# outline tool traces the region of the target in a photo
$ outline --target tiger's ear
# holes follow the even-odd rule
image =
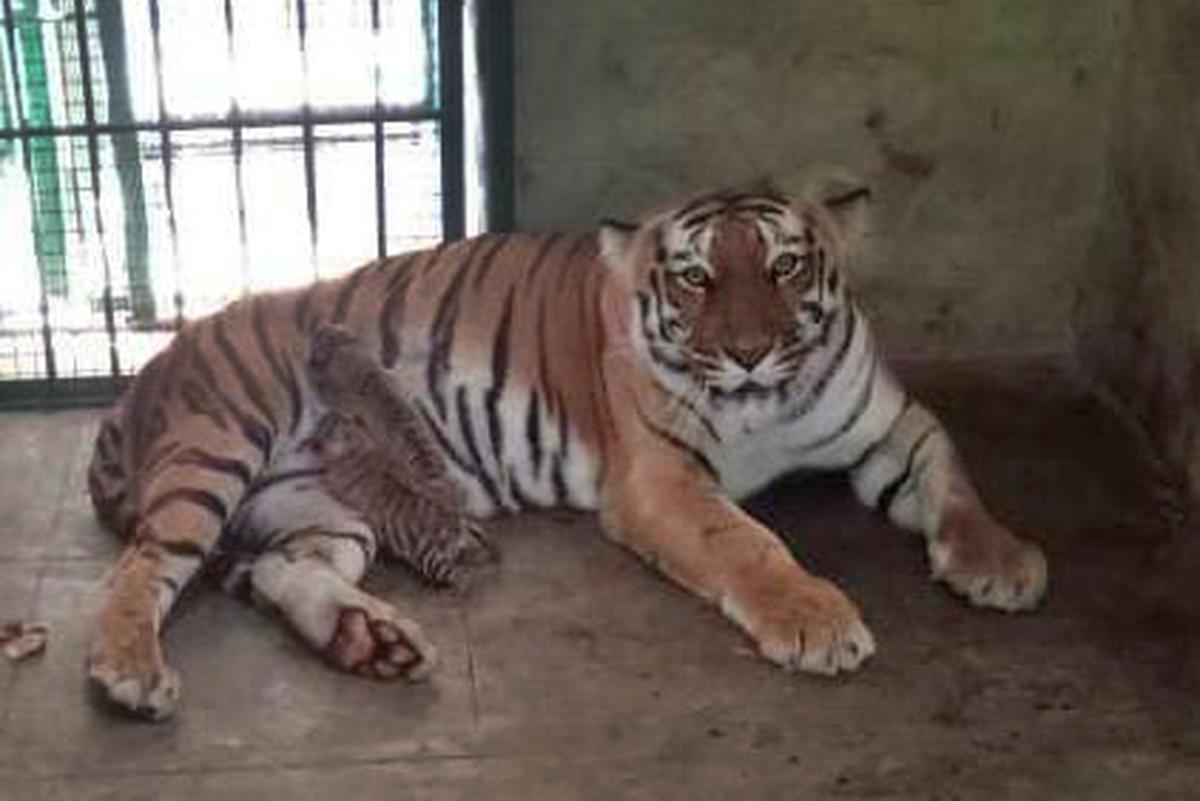
[[[610,219],[601,221],[599,236],[600,251],[602,259],[608,267],[619,272],[626,272],[632,259],[634,241],[640,227],[635,224]]]
[[[857,186],[822,200],[826,209],[831,213],[843,235],[851,245],[857,247],[866,236],[869,226],[869,210],[872,192],[868,186]]]
[[[828,174],[817,180],[810,182],[804,193],[807,199],[818,204],[827,212],[834,223],[845,248],[851,255],[862,250],[869,228],[870,206],[873,191],[860,180],[841,172]]]

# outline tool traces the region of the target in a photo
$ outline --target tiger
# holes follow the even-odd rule
[[[583,232],[489,233],[371,262],[343,277],[297,289],[252,295],[188,324],[143,369],[99,427],[88,481],[99,518],[129,538],[100,603],[87,666],[90,682],[116,707],[153,721],[168,717],[179,703],[181,678],[165,661],[159,635],[175,600],[202,567],[231,554],[245,563],[248,590],[336,665],[378,677],[414,677],[431,669],[436,651],[415,620],[357,586],[379,550],[375,531],[317,481],[321,469],[303,447],[329,410],[302,367],[312,333],[322,325],[343,325],[362,341],[423,417],[471,516],[557,507],[595,512],[602,531],[677,585],[712,604],[750,639],[763,657],[789,671],[829,675],[857,670],[877,649],[858,606],[833,581],[809,572],[783,539],[744,510],[739,502],[795,471],[841,471],[859,499],[898,527],[923,534],[931,575],[974,605],[1013,612],[1038,606],[1049,576],[1042,549],[996,520],[985,507],[942,424],[889,371],[847,279],[866,247],[871,190],[865,186],[827,181],[790,194],[769,186],[704,193],[631,222],[607,221]]]

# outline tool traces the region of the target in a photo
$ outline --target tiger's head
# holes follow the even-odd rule
[[[784,394],[795,382],[809,354],[824,344],[848,297],[842,270],[863,238],[869,189],[842,183],[801,198],[788,198],[773,190],[726,192],[703,196],[634,225],[607,222],[601,231],[601,252],[608,265],[622,275],[633,294],[633,336],[653,370],[671,382],[686,381],[702,388],[714,402]]]

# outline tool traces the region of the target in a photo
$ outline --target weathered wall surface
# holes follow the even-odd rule
[[[1110,162],[1111,178],[1087,283],[1081,287],[1078,311],[1082,363],[1136,418],[1160,453],[1190,487],[1192,497],[1200,500],[1200,44],[1200,6],[1190,0],[1129,0],[1121,22],[1121,38],[1113,103]]]
[[[607,0],[596,2],[521,0],[516,6],[517,219],[522,228],[585,226],[606,215],[628,216],[693,192],[767,175],[794,185],[813,164],[837,163],[865,177],[878,193],[873,251],[855,279],[891,352],[929,357],[1030,356],[1072,352],[1071,311],[1085,272],[1103,195],[1118,0],[888,0]]]

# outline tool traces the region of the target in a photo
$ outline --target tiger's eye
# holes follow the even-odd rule
[[[770,273],[773,279],[779,282],[790,280],[800,275],[807,275],[810,271],[811,260],[807,255],[801,256],[794,253],[784,253],[775,259],[770,268]]]
[[[693,265],[677,273],[676,278],[686,286],[691,289],[700,290],[707,288],[709,281],[708,273],[701,267]]]

